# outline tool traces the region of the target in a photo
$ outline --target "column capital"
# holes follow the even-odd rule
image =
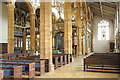
[[[13,4],[7,4],[7,7],[10,8],[15,8],[15,5]]]

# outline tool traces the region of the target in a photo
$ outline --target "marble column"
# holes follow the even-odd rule
[[[30,53],[32,56],[35,52],[35,14],[34,13],[30,13],[30,51],[31,49]]]
[[[80,12],[82,7],[80,4],[80,2],[75,2],[76,13],[75,18],[75,24],[78,26],[77,29],[78,42],[77,49],[77,53],[78,55],[82,54],[82,45],[81,41],[82,31],[81,20],[81,16]]]
[[[26,28],[23,28],[23,53],[26,53]]]
[[[14,54],[14,11],[15,5],[11,3],[8,3],[7,7],[8,5],[8,49],[7,47],[8,51],[8,54]]]
[[[51,2],[47,2],[43,1],[45,2],[40,2],[40,31],[39,29],[40,33],[40,59],[49,59],[50,63],[48,64],[50,65],[49,68],[51,72],[52,70],[53,72],[54,68],[52,61],[52,6]]]

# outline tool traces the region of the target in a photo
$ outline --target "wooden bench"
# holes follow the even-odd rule
[[[53,64],[55,65],[55,69],[56,69],[60,66],[61,68],[63,65],[63,56],[61,55],[53,55]]]
[[[53,55],[53,62],[55,66],[55,69],[59,68],[58,67],[58,61],[59,63],[58,58],[62,56],[63,55]],[[36,56],[35,54],[34,56],[24,57],[20,57],[18,58],[25,60],[23,59],[31,60],[32,58],[32,60],[36,59],[40,59],[40,55]],[[61,65],[62,65],[62,64],[61,63]]]
[[[3,60],[2,63],[2,65],[21,65],[22,66],[22,70],[23,72],[21,73],[25,74],[25,78],[26,76],[29,78],[34,78],[35,76],[35,63],[33,61],[32,63],[28,62],[24,62],[20,61],[21,62],[17,61],[7,61]],[[29,76],[27,76],[27,75],[28,75]]]
[[[18,57],[26,57],[30,56],[30,53],[18,53],[18,55],[17,53]]]
[[[4,69],[4,74],[2,71],[3,75],[2,73],[4,79],[8,78],[6,79],[15,78],[21,79],[22,77],[22,66],[11,66],[7,64],[3,64],[1,67],[3,71]]]
[[[0,59],[8,60],[20,57],[26,57],[30,56],[30,53],[18,53],[16,54],[4,54],[0,55]]]
[[[95,53],[91,55],[88,57],[93,57],[94,59],[94,57],[107,58],[119,57],[120,55],[120,53]]]
[[[45,74],[45,60],[33,60],[25,59],[27,60],[23,59],[25,60],[20,59],[16,59],[14,60],[10,60],[10,62],[22,62],[26,63],[27,62],[31,62],[29,63],[35,62],[35,72],[37,76],[38,74],[41,75]]]
[[[115,53],[110,54],[104,53],[105,54],[102,53],[100,54],[94,54],[86,58],[84,58],[84,71],[93,71],[108,72],[113,72],[120,73],[119,69],[120,71],[120,61],[119,56],[120,58],[119,54],[115,54]]]
[[[67,65],[65,64],[70,63],[70,55],[66,54],[55,54],[54,52],[53,57],[53,62],[55,66],[55,69],[57,69],[59,65],[61,67],[62,66],[64,65],[62,64]],[[30,57],[27,59],[31,59],[30,58],[33,59],[39,59],[40,57],[40,55],[36,55],[38,56],[35,55],[33,56],[27,56]],[[20,57],[18,58],[22,58],[24,57]]]
[[[60,53],[61,54],[53,53],[53,55],[59,56],[63,56],[63,65],[66,65],[67,63],[67,55]]]
[[[32,57],[28,56],[30,57],[19,57],[18,61],[19,60],[25,60],[29,61],[30,60],[34,62],[37,61],[42,62],[40,61],[45,61],[45,64],[42,64],[40,65],[43,66],[45,65],[45,72],[50,72],[49,59],[41,59],[34,57],[30,56]]]
[[[60,53],[53,53],[53,55],[63,55],[64,64],[70,64],[68,63],[72,62],[72,57],[73,59],[72,54],[68,54]]]
[[[55,69],[57,69],[60,65],[60,67],[63,66],[63,55],[53,55],[53,64],[55,65]],[[33,56],[29,56],[28,59],[40,59],[40,55],[37,56],[35,55]],[[22,58],[23,60],[23,57],[19,57]],[[66,56],[66,55],[65,54],[65,56]]]
[[[72,60],[72,55],[62,53],[58,54],[54,53],[53,56],[53,62],[55,66],[55,69],[57,69],[57,68],[70,63]],[[6,54],[2,57],[4,57],[4,60],[9,60],[22,59],[24,60],[26,56],[27,61],[28,60],[40,59],[40,55],[36,56],[37,55],[32,56],[31,57],[29,53],[19,53],[17,54]],[[45,68],[46,68],[45,71],[49,72],[50,67],[48,63],[50,61],[48,60],[44,62],[46,63]],[[5,55],[6,55],[6,56],[5,57]],[[48,70],[48,68],[49,68],[49,69]]]

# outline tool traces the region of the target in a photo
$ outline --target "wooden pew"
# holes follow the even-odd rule
[[[94,53],[91,55],[107,55],[112,54],[110,55],[115,54],[115,55],[118,54],[119,56],[120,53]]]
[[[45,60],[45,72],[50,72],[50,64],[49,59],[34,59],[39,61],[40,60]]]
[[[25,62],[24,63],[28,62],[33,63],[31,62],[35,62],[35,70],[36,72],[34,73],[41,75],[45,74],[45,60],[30,60],[28,59],[24,60],[20,59],[22,60],[18,59],[14,59],[16,60],[8,60],[11,62],[19,62],[17,63],[21,62]]]
[[[64,53],[56,54],[54,52],[53,57],[54,62],[55,61],[55,69],[57,69],[60,64],[60,67],[69,63],[72,61],[72,57],[71,56],[73,55],[63,54]],[[40,55],[36,56],[37,55],[33,56],[29,56],[31,55],[28,53],[23,53],[25,54],[17,53],[19,54],[14,54],[10,55],[12,54],[5,56],[4,54],[5,60],[11,60],[18,59],[22,57],[29,57],[30,60],[30,58],[35,59],[39,59],[40,57]],[[48,68],[44,69],[47,71],[49,71],[49,69],[47,69],[51,67],[49,65]],[[45,61],[45,62],[47,65],[49,61]],[[27,55],[28,54],[30,55]],[[54,60],[54,59],[55,59],[56,60]]]
[[[18,55],[17,53],[18,57],[26,57],[30,56],[30,53],[18,53]]]
[[[58,61],[59,63],[58,59],[63,55],[53,55],[53,62],[55,66],[55,69],[59,68],[58,67]],[[29,56],[28,59],[40,59],[40,55],[36,55],[38,56],[35,55],[33,56]],[[61,64],[60,63],[61,67],[63,65],[62,62],[60,62]],[[22,58],[24,57],[19,57]],[[62,60],[61,58],[60,60]]]
[[[69,64],[71,61],[72,63],[72,54],[66,54],[62,53],[60,54],[65,56],[64,60],[65,58],[66,60],[65,59],[66,62],[64,63]]]
[[[53,64],[55,65],[55,69],[59,68],[58,67],[58,61],[59,63],[58,58],[61,58],[62,55],[53,55]],[[40,59],[40,55],[36,56],[35,54],[34,56],[30,56],[27,58],[23,57],[19,57],[19,58],[24,60],[25,59],[29,59],[27,60],[34,59]],[[60,65],[63,65],[61,61],[60,63]],[[60,59],[61,60],[62,62],[62,59]]]
[[[59,66],[60,64],[60,67],[63,66],[63,55],[53,55],[53,64],[55,65],[55,69],[57,69]],[[36,55],[32,56],[29,56],[28,59],[32,58],[33,59],[39,59],[40,57],[40,55],[36,56]],[[21,56],[20,58],[22,58]]]
[[[50,72],[49,59],[39,59],[38,56],[34,57],[30,56],[28,57],[19,57],[19,60],[29,60],[27,61],[32,60],[33,62],[37,61],[41,62],[39,61],[45,61],[45,64],[43,64],[40,66],[45,65],[45,72]]]
[[[52,55],[54,56],[58,56],[58,66],[62,67],[63,65],[63,55]]]
[[[22,66],[18,66],[14,67],[8,66],[7,64],[3,64],[1,67],[3,71],[4,70],[3,78],[5,79],[8,78],[6,79],[14,78],[21,79],[22,77]],[[7,66],[4,66],[5,65]],[[3,73],[3,72],[2,71],[2,73]]]
[[[98,58],[88,58],[84,60],[84,71],[95,71],[108,72],[117,72],[118,73],[120,69],[120,60],[114,59],[102,59],[102,60]]]
[[[117,60],[120,56],[120,54],[115,54],[117,53],[113,54],[114,53],[110,54],[105,53],[103,54],[94,54],[86,58],[94,58],[107,59],[116,59],[117,57]]]
[[[4,54],[0,55],[0,59],[8,60],[20,57],[26,57],[30,56],[30,53],[18,53],[16,54]]]
[[[55,66],[55,69],[57,69],[60,64],[60,67],[64,65],[62,64],[64,63],[65,66],[67,63],[67,54],[53,54],[53,62]],[[29,56],[28,60],[29,59],[31,58],[32,59],[39,59],[40,57],[40,55],[36,55],[38,56],[35,55],[33,56]],[[24,57],[20,57],[18,58],[22,58]],[[64,61],[65,62],[63,62],[63,61]]]
[[[120,54],[117,54],[113,53],[115,54],[111,53],[113,54],[102,53],[100,54],[94,54],[84,59],[84,71],[94,71],[109,72],[113,72],[120,73],[119,69],[120,71],[120,58],[119,60],[120,55],[119,57]]]
[[[67,54],[63,54],[61,53],[59,54],[53,53],[53,55],[63,56],[63,65],[66,65],[67,63]]]
[[[54,66],[56,70],[58,67],[58,56],[53,56],[53,64],[56,66]]]
[[[3,60],[2,63],[2,65],[20,65],[25,66],[25,70],[23,72],[24,74],[28,74],[28,78],[34,78],[35,76],[35,63],[34,62],[32,63],[24,62],[20,61],[22,62],[12,61],[7,61]],[[22,68],[23,68],[23,67],[22,66]]]

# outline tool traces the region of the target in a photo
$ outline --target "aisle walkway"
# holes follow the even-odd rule
[[[82,56],[77,58],[76,59],[75,57],[74,62],[71,63],[56,70],[52,72],[47,73],[44,75],[37,77],[35,78],[118,78],[118,74],[111,73],[107,73],[93,72],[84,72],[83,69],[83,57]]]

